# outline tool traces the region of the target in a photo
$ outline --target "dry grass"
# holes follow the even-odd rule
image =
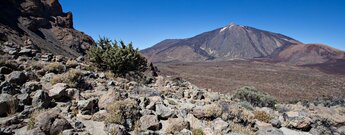
[[[66,62],[66,66],[69,68],[74,68],[78,66],[78,62],[75,60],[69,60]]]
[[[234,122],[231,126],[231,132],[240,133],[248,135],[255,135],[255,132],[250,129],[252,128],[248,127],[244,127],[243,125],[235,123]]]
[[[193,129],[192,131],[192,135],[205,135],[202,129]]]
[[[50,72],[58,74],[63,73],[66,69],[66,67],[62,64],[58,62],[53,62],[55,63],[51,63],[45,66],[44,69],[46,72]]]
[[[37,116],[43,112],[47,111],[45,110],[35,110],[32,114],[31,112],[30,118],[27,124],[27,130],[30,130],[35,128],[36,118]]]
[[[219,105],[215,104],[209,104],[211,105],[206,105],[205,107],[204,114],[205,112],[205,117],[212,118],[220,117],[222,114],[222,109]]]
[[[106,117],[105,122],[108,123],[114,123],[123,125],[126,121],[125,120],[129,118],[136,118],[139,112],[137,102],[133,100],[127,99],[125,100],[117,101],[109,105],[106,110],[107,110],[108,114]]]
[[[54,76],[51,81],[51,85],[52,83],[53,85],[59,83],[66,83],[68,86],[73,87],[77,87],[77,86],[81,79],[82,75],[82,74],[79,70],[73,69],[72,69],[67,72],[66,73]]]
[[[328,74],[312,68],[281,65],[264,62],[248,61],[229,61],[225,62],[210,62],[190,63],[156,64],[157,65],[161,75],[165,75],[181,77],[200,87],[212,89],[212,91],[234,94],[238,89],[244,86],[255,86],[258,90],[263,91],[277,98],[279,102],[287,102],[295,99],[302,100],[300,99],[315,100],[315,98],[323,95],[328,96],[336,96],[345,97],[345,75]]]
[[[272,117],[270,115],[263,111],[255,111],[254,114],[254,118],[260,121],[268,123],[272,120]]]

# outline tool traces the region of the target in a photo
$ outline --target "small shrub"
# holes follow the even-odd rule
[[[69,68],[74,68],[78,66],[78,62],[75,60],[69,60],[66,62],[66,66]]]
[[[193,129],[192,131],[192,135],[205,135],[202,129]]]
[[[207,105],[205,106],[205,110],[204,114],[205,112],[205,117],[210,118],[216,118],[222,115],[222,108],[217,104],[209,104],[211,105]]]
[[[40,70],[44,68],[44,64],[40,62],[34,62],[33,64],[32,62],[31,68],[34,70]]]
[[[35,128],[36,118],[39,114],[47,110],[36,110],[32,113],[31,114],[29,120],[27,124],[27,130],[30,130]]]
[[[234,98],[237,98],[241,100],[246,101],[253,105],[253,106],[264,107],[274,107],[277,102],[277,99],[274,97],[264,92],[258,91],[255,87],[251,87],[245,86],[247,87],[243,87],[235,93]]]
[[[244,102],[240,102],[240,105],[248,110],[254,111],[252,110],[254,110],[252,105],[248,102],[246,101],[242,101]]]
[[[145,58],[146,57],[141,56],[139,50],[133,48],[132,43],[125,45],[125,43],[121,41],[119,44],[116,40],[113,42],[107,38],[99,38],[101,39],[97,42],[97,46],[95,47],[90,48],[89,52],[88,53],[88,58],[89,56],[91,62],[95,63],[98,67],[104,70],[110,70],[114,73],[118,75],[124,76],[129,73],[131,72],[135,72],[139,73],[144,72],[147,68],[147,62]]]
[[[91,65],[84,65],[84,69],[88,71],[91,71],[96,72],[98,68],[93,64],[89,64]]]
[[[108,114],[106,117],[105,122],[108,123],[114,123],[122,125],[125,125],[126,123],[126,119],[131,119],[132,124],[141,117],[139,115],[139,110],[137,102],[133,100],[127,99],[125,100],[117,101],[109,105],[106,110],[107,110]]]
[[[240,124],[234,123],[229,127],[231,127],[231,131],[237,133],[239,133],[249,135],[253,135],[256,133],[254,132],[249,128],[251,127],[247,127]]]
[[[79,71],[75,69],[72,69],[67,72],[66,73],[54,76],[51,81],[51,85],[52,83],[53,85],[59,83],[65,83],[70,87],[77,87],[77,86],[80,82],[82,79],[82,73]]]
[[[50,72],[58,74],[63,73],[65,70],[66,69],[64,65],[58,62],[53,62],[55,63],[51,63],[44,67],[44,69],[46,72]]]
[[[269,123],[272,119],[270,115],[263,111],[255,111],[254,114],[254,118],[260,121],[264,122]]]

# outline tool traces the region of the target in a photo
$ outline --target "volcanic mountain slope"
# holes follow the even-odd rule
[[[245,59],[260,58],[269,57],[273,54],[277,54],[283,49],[296,44],[301,44],[301,42],[286,36],[279,34],[261,30],[254,28],[246,26],[242,26],[232,23],[227,26],[218,29],[203,33],[194,37],[186,39],[173,39],[165,40],[157,44],[150,48],[142,50],[142,52],[150,61],[155,62],[171,62],[175,61],[184,62],[189,62],[211,60],[220,60],[241,59]]]
[[[58,0],[0,0],[0,39],[1,43],[8,41],[17,45],[22,46],[25,41],[30,41],[44,52],[50,52],[54,54],[59,54],[67,56],[74,57],[85,53],[85,51],[89,46],[94,44],[93,39],[87,35],[81,32],[74,29],[73,27],[72,12],[64,13],[60,4]]]
[[[319,44],[301,44],[297,45],[291,46],[281,51],[275,58],[276,60],[293,64],[298,65],[323,64],[321,63],[337,63],[339,59],[340,60],[344,60],[345,58],[345,52],[330,47],[325,45]]]

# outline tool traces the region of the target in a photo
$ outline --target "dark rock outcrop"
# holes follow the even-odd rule
[[[67,13],[63,12],[62,8],[58,0],[2,0],[0,3],[0,41],[3,42],[9,41],[13,43],[17,46],[21,46],[30,45],[39,48],[43,52],[50,52],[56,54],[60,54],[71,57],[76,57],[85,52],[94,42],[92,38],[82,32],[78,31],[73,28],[73,17],[71,12]],[[28,48],[22,53],[30,53]]]

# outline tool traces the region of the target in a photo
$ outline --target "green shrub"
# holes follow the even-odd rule
[[[264,107],[274,107],[277,102],[277,99],[274,97],[264,92],[259,91],[254,87],[253,87],[246,86],[241,88],[235,93],[234,98],[237,98],[241,100],[246,101],[253,105],[253,106]]]
[[[147,68],[147,63],[146,59],[142,56],[140,54],[138,50],[133,48],[132,43],[130,43],[127,45],[123,42],[122,41],[118,43],[117,41],[112,42],[112,41],[107,38],[99,38],[101,39],[97,42],[97,46],[90,48],[89,53],[88,51],[88,56],[91,62],[95,63],[100,69],[106,70],[110,70],[114,73],[118,75],[124,76],[128,73],[133,72],[138,72],[136,73],[144,72]]]

